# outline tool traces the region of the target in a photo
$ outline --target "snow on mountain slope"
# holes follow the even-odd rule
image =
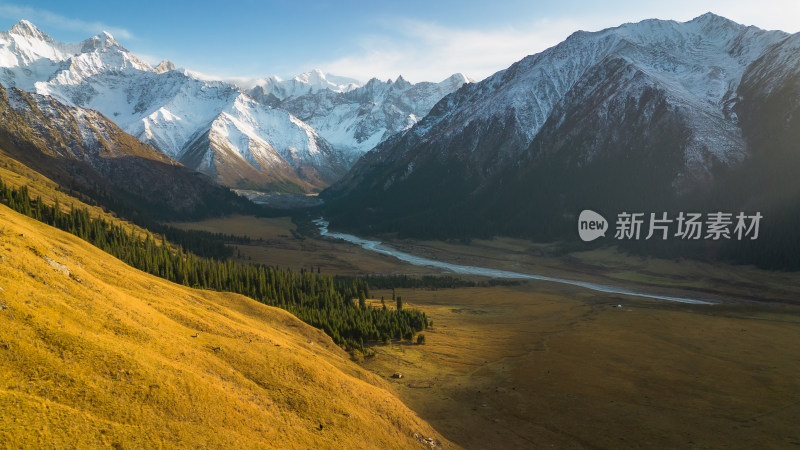
[[[22,20],[6,32],[0,32],[0,82],[7,87],[16,87],[27,90],[32,90],[35,82],[42,79],[49,79],[63,66],[63,62],[80,51],[80,44],[64,44],[56,42],[29,22]]]
[[[15,129],[20,127],[16,122],[22,122],[31,127],[35,140],[43,143],[41,150],[52,156],[86,162],[95,170],[102,171],[107,164],[107,160],[133,156],[167,165],[178,165],[162,153],[133,139],[138,145],[127,145],[121,137],[121,131],[98,112],[90,109],[68,107],[46,96],[26,92],[19,89],[0,89],[0,104],[7,105],[10,109],[2,108],[4,120],[12,124]]]
[[[280,178],[285,186],[298,186],[303,190],[319,189],[342,175],[346,169],[341,163],[342,158],[309,127],[287,113],[256,103],[248,95],[231,83],[206,79],[187,70],[175,70],[171,63],[165,62],[155,69],[140,60],[116,42],[112,36],[105,32],[77,44],[58,43],[27,21],[22,21],[7,32],[0,33],[0,83],[50,96],[68,105],[98,110],[131,134],[194,169],[204,171],[229,185],[265,186]],[[303,85],[310,90],[326,89],[338,82],[352,82],[336,77],[327,78],[320,72],[313,72],[294,80],[294,90],[301,93]],[[237,173],[247,172],[247,178],[237,178]],[[183,158],[191,147],[192,156]],[[191,166],[192,160],[201,165]]]
[[[72,54],[76,53],[80,50],[76,44],[69,45],[57,43],[51,38],[37,28],[30,22],[23,20],[16,24],[8,31],[0,33],[3,47],[0,51],[0,61],[4,67],[11,67],[24,66],[43,58],[53,61],[62,61],[66,59]]]
[[[353,161],[393,134],[406,130],[417,123],[442,97],[455,91],[470,80],[462,74],[456,74],[439,83],[424,82],[411,84],[400,76],[394,81],[388,79],[385,83],[374,78],[361,87],[342,93],[331,90],[325,90],[297,97],[290,97],[279,103],[280,108],[284,109],[311,125],[324,139],[343,152]]]
[[[185,143],[202,127],[208,127],[215,118],[242,93],[226,83],[201,81],[179,71],[161,73],[137,71],[121,72],[112,71],[98,74],[82,83],[61,83],[61,76],[68,77],[68,69],[51,81],[36,83],[37,91],[66,103],[99,110],[135,136],[151,144],[173,158],[180,159]]]
[[[763,81],[783,90],[798,66],[796,35],[744,26],[710,13],[686,22],[648,20],[595,32],[576,32],[558,45],[524,59],[478,83],[467,85],[440,100],[412,129],[388,139],[360,158],[346,176],[323,193],[333,225],[369,232],[390,231],[429,236],[471,236],[503,233],[550,238],[567,226],[562,222],[586,205],[644,207],[661,201],[666,209],[677,198],[713,184],[717,173],[746,160],[753,134],[740,124],[741,112],[758,110],[752,105],[743,109],[742,84]],[[759,92],[750,102],[757,105],[765,95]]]
[[[105,32],[76,44],[66,44],[57,42],[29,22],[22,20],[8,31],[0,33],[0,66],[2,70],[0,82],[9,87],[16,87],[27,90],[34,90],[36,82],[57,78],[60,84],[76,84],[93,75],[108,71],[123,71],[127,69],[133,69],[141,71],[153,71],[151,67],[137,58],[117,43],[111,35]]]
[[[186,70],[176,70],[171,62],[163,62],[154,68],[138,59],[105,32],[79,43],[67,44],[56,42],[28,21],[22,21],[7,32],[0,33],[0,84],[50,96],[68,105],[98,110],[131,134],[191,168],[205,172],[227,185],[255,187],[275,186],[276,179],[283,186],[314,190],[325,186],[339,178],[356,158],[388,137],[413,125],[443,96],[459,88],[467,79],[460,74],[440,83],[421,83],[412,85],[401,78],[384,83],[374,80],[363,86],[357,80],[327,74],[317,69],[286,81],[274,76],[256,82],[249,94],[233,83],[214,79]]]
[[[556,107],[583,76],[592,68],[611,58],[623,58],[648,77],[651,83],[666,91],[670,100],[691,118],[688,122],[694,129],[692,144],[687,149],[687,159],[697,160],[707,150],[723,160],[740,158],[735,149],[742,147],[733,107],[736,102],[736,89],[747,67],[770,46],[787,37],[786,33],[766,31],[737,24],[727,19],[708,13],[686,23],[653,19],[596,32],[576,32],[563,42],[538,54],[529,56],[448,99],[434,115],[413,130],[419,137],[448,139],[461,133],[472,123],[488,123],[495,119],[513,122],[521,135],[520,149],[527,147]]]
[[[800,36],[799,32],[769,48],[765,55],[761,56],[755,63],[750,66],[743,82],[748,84],[750,88],[757,86],[762,91],[760,95],[768,96],[788,83],[800,83]]]
[[[5,155],[22,163],[63,186],[68,186],[75,191],[84,192],[101,202],[110,200],[124,210],[133,208],[156,219],[174,220],[196,216],[204,211],[229,211],[241,206],[237,197],[208,178],[184,167],[161,152],[126,133],[103,115],[94,110],[68,106],[52,98],[14,88],[0,87],[0,141]]]
[[[295,117],[278,110],[263,106],[248,96],[240,95],[232,104],[225,108],[211,124],[210,131],[211,141],[215,147],[228,149],[257,169],[286,172],[286,166],[314,168],[314,173],[303,172],[304,178],[313,184],[329,184],[340,176],[346,169],[334,151],[312,128]],[[208,155],[206,161],[210,162]]]
[[[243,87],[248,89],[257,96],[259,95],[264,96],[273,95],[280,100],[284,100],[290,97],[296,97],[322,91],[347,92],[357,88],[363,84],[359,81],[351,78],[338,76],[324,73],[318,69],[301,74],[290,80],[284,80],[277,76],[272,76],[249,83]]]

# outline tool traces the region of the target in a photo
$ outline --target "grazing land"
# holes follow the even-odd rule
[[[391,245],[402,250],[413,250],[415,254],[458,264],[471,265],[573,279],[636,289],[655,294],[702,298],[722,303],[743,302],[800,304],[800,272],[785,272],[764,270],[749,266],[705,262],[696,260],[648,258],[622,253],[612,247],[584,250],[577,247],[576,251],[567,252],[558,244],[539,244],[519,239],[500,238],[489,240],[474,240],[469,245],[437,241],[391,240]]]
[[[376,448],[425,446],[425,438],[449,448],[451,444],[390,393],[387,382],[357,366],[328,336],[282,310],[261,304],[240,295],[187,288],[136,270],[82,240],[0,206],[0,411],[0,445],[12,448],[76,447],[149,448]]]
[[[290,218],[257,218],[249,216],[234,216],[226,218],[212,219],[197,222],[169,224],[178,228],[218,232],[236,235],[246,235],[253,239],[262,239],[247,245],[236,245],[237,252],[233,253],[241,262],[251,262],[296,269],[312,269],[331,274],[349,275],[379,273],[409,273],[413,274],[436,273],[433,270],[400,263],[392,257],[367,252],[357,246],[343,244],[334,240],[314,238],[300,234]]]
[[[561,448],[790,447],[800,445],[800,380],[800,347],[794,345],[800,337],[800,273],[772,272],[743,266],[715,265],[695,261],[652,259],[626,255],[609,248],[563,254],[554,246],[509,239],[474,241],[469,244],[387,239],[396,248],[444,261],[618,285],[660,294],[680,294],[721,302],[712,306],[688,305],[594,292],[571,286],[531,281],[515,286],[448,289],[399,289],[405,305],[425,311],[434,324],[423,346],[401,342],[374,345],[377,355],[362,362],[362,366],[387,379],[398,397],[447,438],[467,448],[557,447]],[[244,257],[258,262],[320,268],[325,272],[350,275],[372,273],[431,274],[433,269],[411,266],[346,243],[293,234],[294,226],[289,220],[236,217],[181,226],[235,234],[240,230],[265,241],[237,247]],[[371,305],[378,307],[382,296],[391,309],[391,290],[372,291]],[[404,374],[402,379],[391,378],[396,371]]]
[[[423,310],[435,323],[426,333],[426,345],[393,344],[376,346],[377,355],[363,365],[390,380],[400,398],[446,437],[467,448],[782,448],[800,445],[800,380],[800,347],[794,344],[800,335],[800,309],[792,306],[701,306],[659,302],[582,292],[566,286],[533,282],[523,286],[442,290],[400,290],[405,305]],[[405,375],[399,381],[387,377],[398,370]],[[390,296],[391,292],[377,291],[377,295]]]
[[[394,248],[428,258],[459,264],[522,272],[611,285],[657,294],[700,298],[723,303],[756,302],[762,304],[782,303],[800,305],[800,272],[783,272],[763,270],[752,267],[680,259],[672,260],[634,256],[622,253],[611,247],[565,253],[558,244],[539,244],[519,239],[503,238],[488,240],[475,240],[468,244],[437,241],[400,240],[389,237],[380,238]],[[246,236],[263,240],[237,246],[239,260],[293,268],[318,268],[327,273],[345,275],[382,274],[401,274],[418,275],[442,273],[436,269],[411,265],[388,256],[367,251],[357,246],[329,238],[316,238],[299,234],[296,225],[288,218],[256,218],[248,216],[233,216],[190,223],[172,223],[175,227]]]

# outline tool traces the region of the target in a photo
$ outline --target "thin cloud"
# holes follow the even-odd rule
[[[127,39],[134,39],[135,35],[125,28],[110,26],[101,22],[89,22],[78,19],[69,18],[50,11],[25,6],[21,6],[10,4],[4,4],[0,6],[0,16],[17,20],[22,19],[26,19],[32,22],[38,26],[50,26],[64,30],[75,31],[82,31],[88,34],[95,34],[106,31],[118,38]]]
[[[155,67],[157,65],[164,60],[164,58],[160,58],[154,55],[148,53],[144,53],[136,52],[135,54],[137,58]]]
[[[558,16],[532,21],[526,26],[509,26],[493,29],[473,29],[450,27],[415,19],[399,18],[377,22],[380,29],[361,36],[351,52],[345,56],[334,60],[316,62],[315,66],[331,73],[362,79],[376,76],[382,79],[395,78],[400,74],[412,82],[441,80],[456,72],[460,72],[476,80],[480,80],[531,54],[535,54],[561,42],[573,32],[579,30],[594,31],[651,18],[686,21],[710,11],[740,23],[767,29],[779,29],[792,33],[798,32],[799,25],[795,19],[800,16],[800,3],[796,0],[772,0],[766,5],[750,1],[710,0],[699,6],[695,0],[674,0],[655,5],[638,2],[623,2],[610,10],[586,11],[582,15]]]
[[[394,78],[400,75],[413,82],[426,81],[439,81],[459,71],[476,80],[480,80],[526,56],[539,52],[562,41],[572,32],[579,29],[576,23],[569,21],[558,21],[540,20],[523,29],[513,27],[491,30],[477,30],[452,28],[416,20],[394,20],[387,28],[385,34],[364,36],[359,40],[357,50],[351,55],[339,59],[317,64],[330,73],[362,79],[376,76],[382,79]]]

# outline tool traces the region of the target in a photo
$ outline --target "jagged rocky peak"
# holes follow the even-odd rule
[[[469,83],[473,83],[476,81],[462,73],[458,72],[443,80],[443,82],[456,82],[460,84]]]
[[[85,53],[100,49],[110,49],[114,48],[126,51],[114,38],[110,33],[104,31],[99,34],[83,41],[81,51]]]
[[[698,23],[710,26],[725,26],[737,28],[742,27],[742,25],[724,17],[718,15],[711,12],[707,12],[690,21],[690,23]]]
[[[156,66],[155,71],[160,74],[163,73],[177,69],[174,63],[168,60],[163,60]]]
[[[36,39],[48,42],[53,42],[53,39],[48,35],[40,30],[32,23],[28,21],[23,19],[16,24],[10,29],[9,33],[24,37]]]
[[[345,93],[356,90],[363,85],[362,81],[316,69],[285,80],[274,76],[258,80],[247,80],[246,85],[215,79],[187,69],[177,69],[173,63],[164,60],[154,68],[126,50],[109,34],[104,32],[79,43],[63,43],[52,40],[28,22],[22,21],[0,41],[0,83],[49,96],[67,105],[98,110],[113,120],[126,131],[195,169],[202,170],[229,185],[247,181],[252,185],[270,186],[271,180],[281,185],[295,184],[303,189],[317,189],[336,179],[356,158],[390,135],[405,129],[427,113],[431,105],[450,91],[430,88],[433,83],[411,84],[401,78],[388,84],[376,81],[374,95],[363,95],[363,102],[344,97]],[[261,104],[240,101],[246,93]]]
[[[456,73],[437,84],[451,91],[455,91],[465,84],[470,84],[475,82],[474,80],[468,77],[462,73]]]
[[[397,79],[395,80],[394,85],[397,87],[408,87],[412,86],[412,84],[406,80],[404,78],[402,75],[399,75]]]
[[[335,92],[346,92],[355,89],[363,84],[355,79],[326,73],[319,69],[314,70],[300,74],[291,79],[285,80],[275,75],[256,81],[256,87],[261,87],[261,91],[274,94],[282,100],[291,97],[297,97],[320,91],[327,90]]]

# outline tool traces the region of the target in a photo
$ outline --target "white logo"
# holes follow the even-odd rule
[[[643,240],[677,238],[684,240],[736,240],[741,241],[746,239],[755,240],[759,238],[760,222],[763,216],[759,211],[751,215],[741,212],[737,214],[719,211],[705,214],[693,212],[689,213],[679,212],[676,218],[670,218],[669,212],[649,213],[649,223],[646,213],[638,212],[634,213],[622,212],[617,215],[616,230],[613,238],[619,240]],[[581,240],[589,242],[607,234],[608,224],[604,217],[591,210],[584,210],[579,214],[578,229]]]
[[[579,214],[578,231],[581,239],[586,242],[593,241],[601,236],[605,237],[605,234],[608,228],[608,223],[603,216],[591,210],[584,210]]]

